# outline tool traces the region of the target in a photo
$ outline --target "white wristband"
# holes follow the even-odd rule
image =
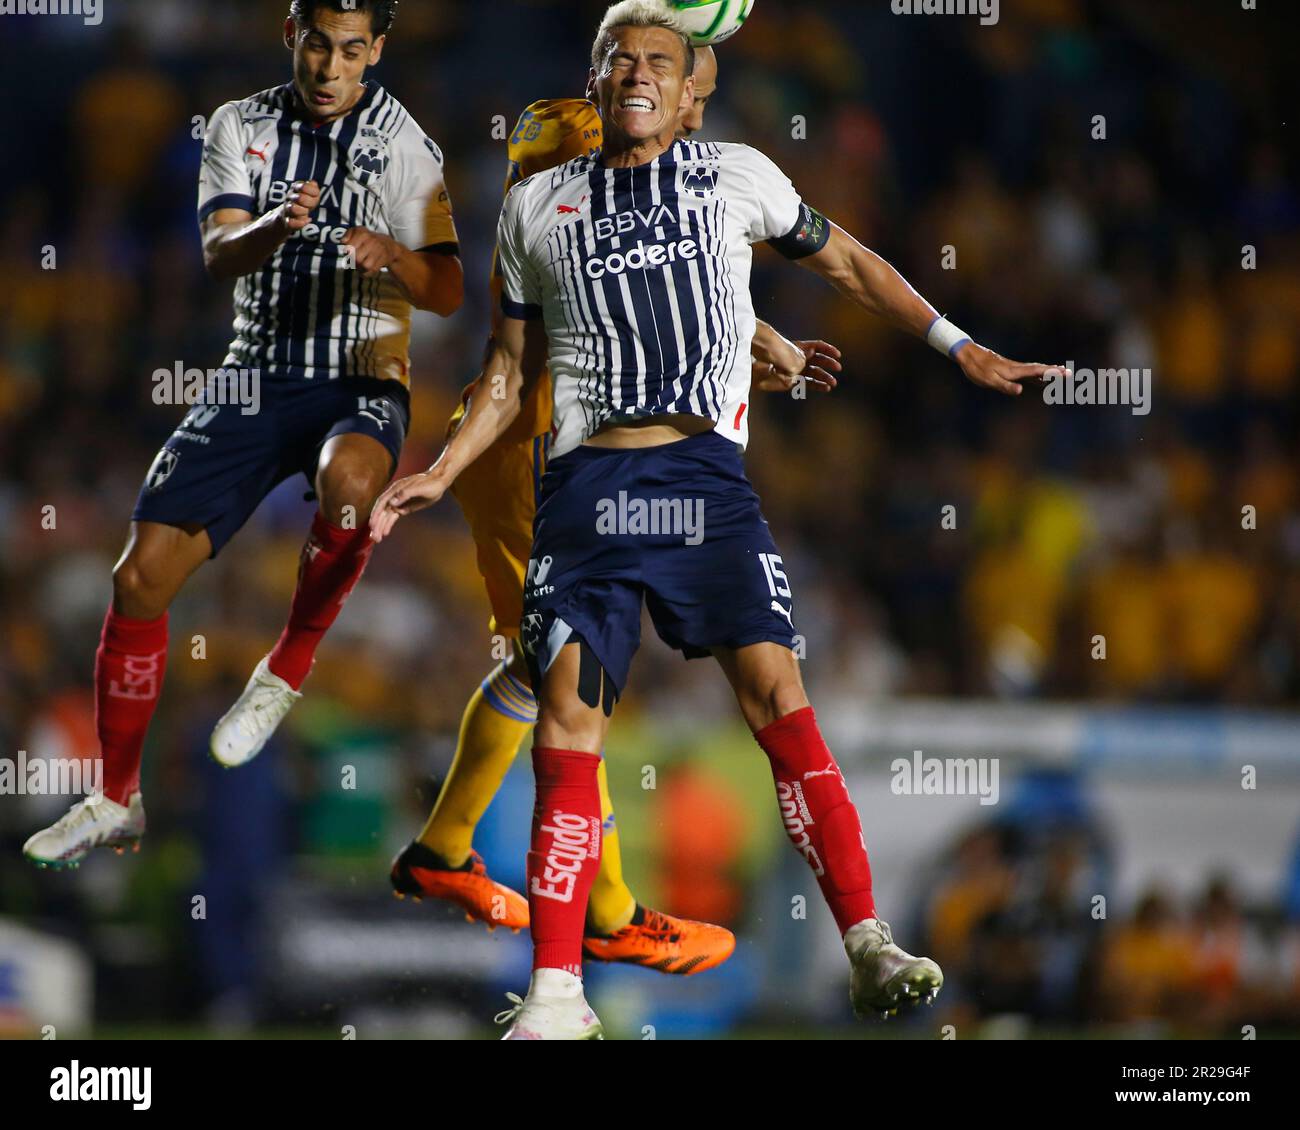
[[[958,348],[972,340],[969,336],[950,322],[945,317],[939,316],[931,323],[925,339],[929,345],[950,358],[954,357]]]

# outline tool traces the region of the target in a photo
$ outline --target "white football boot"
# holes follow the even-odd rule
[[[99,846],[111,847],[120,855],[129,847],[138,852],[140,837],[145,833],[146,823],[141,793],[137,791],[130,796],[128,806],[123,806],[101,795],[93,805],[87,799],[77,803],[54,824],[30,837],[24,845],[23,854],[31,862],[42,868],[75,868],[92,849]]]
[[[844,935],[844,944],[851,963],[850,1000],[856,1015],[862,1018],[874,1011],[886,1018],[896,1013],[900,1004],[932,1003],[943,984],[943,973],[932,959],[910,955],[895,944],[888,924],[876,918],[869,918],[852,926]]]
[[[268,667],[269,655],[259,662],[240,697],[214,728],[210,742],[210,755],[225,768],[241,766],[252,760],[263,748],[294,703],[302,698],[302,693],[293,690],[286,681],[273,674]]]
[[[502,1040],[604,1040],[602,1024],[585,1000],[582,980],[573,974],[557,969],[541,969],[533,972],[526,1000],[512,993],[506,994],[515,1006],[495,1016],[496,1024],[510,1024]]]

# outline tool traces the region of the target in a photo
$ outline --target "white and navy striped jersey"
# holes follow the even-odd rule
[[[798,229],[806,209],[792,183],[770,159],[747,145],[679,141],[659,158],[635,168],[606,168],[598,157],[582,157],[519,183],[507,196],[498,231],[505,313],[514,318],[544,317],[554,391],[554,457],[574,448],[607,423],[664,414],[695,414],[714,420],[717,431],[743,447],[747,442],[754,312],[749,291],[753,243],[789,236]]]
[[[239,278],[235,290],[235,335],[225,365],[260,369],[263,379],[281,380],[371,377],[395,379],[409,386],[409,340],[411,304],[388,271],[371,280],[355,270],[340,243],[352,227],[362,227],[394,239],[410,249],[455,252],[457,238],[444,179],[442,153],[398,101],[373,82],[347,116],[318,126],[298,108],[292,83],[220,107],[212,119],[205,140],[199,187],[199,222],[220,209],[242,209],[258,217],[284,203],[291,183],[313,179],[321,185],[321,199],[309,225],[285,242],[259,271]]]

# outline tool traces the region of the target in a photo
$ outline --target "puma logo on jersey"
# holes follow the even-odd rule
[[[779,614],[793,627],[791,610],[787,609],[774,599],[771,603],[771,610]]]
[[[270,142],[264,145],[262,150],[260,151],[250,146],[246,151],[246,155],[258,157],[263,163],[267,163],[268,159],[267,154],[270,148]]]
[[[588,198],[585,194],[577,206],[572,206],[561,204],[557,206],[557,214],[565,215],[566,214],[573,215],[582,213],[582,207],[586,202]]]

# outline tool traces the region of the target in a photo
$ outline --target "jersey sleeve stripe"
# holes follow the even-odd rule
[[[226,209],[239,209],[255,215],[256,209],[256,202],[253,197],[243,194],[229,193],[216,196],[205,203],[198,211],[198,218],[201,223],[216,211]]]
[[[539,318],[543,315],[543,308],[539,305],[515,302],[503,293],[502,298],[502,309],[506,316],[520,320],[533,320]]]

